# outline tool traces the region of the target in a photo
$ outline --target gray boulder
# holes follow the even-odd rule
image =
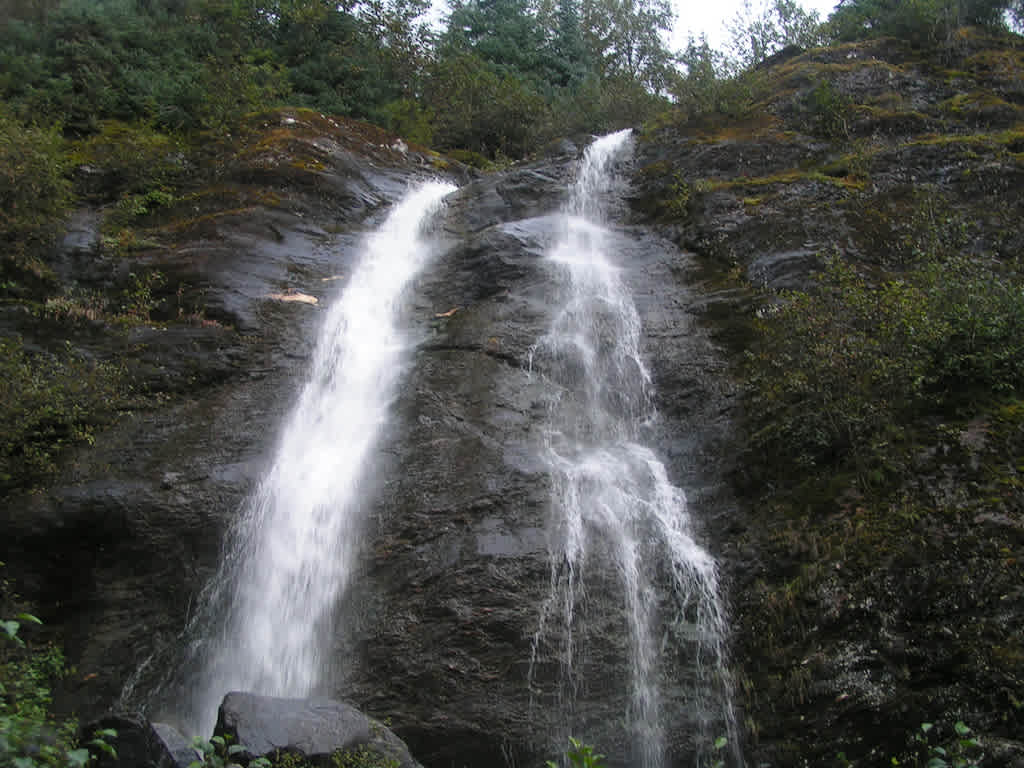
[[[404,742],[382,723],[366,715],[345,702],[324,698],[297,699],[279,698],[232,691],[224,699],[219,709],[215,735],[229,737],[233,743],[244,745],[252,756],[272,755],[278,751],[300,753],[314,762],[325,762],[336,752],[367,750],[381,757],[381,763],[398,768],[423,768],[412,756]]]
[[[100,730],[115,731],[116,735],[105,739],[114,749],[113,753],[93,750],[96,768],[186,768],[197,758],[197,754],[182,734],[169,725],[149,722],[144,716],[138,713],[112,714],[88,724],[81,729],[79,736],[82,743],[90,739]]]

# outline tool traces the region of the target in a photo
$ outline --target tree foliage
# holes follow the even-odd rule
[[[743,7],[734,17],[728,26],[730,40],[727,46],[729,68],[739,71],[755,66],[773,54],[789,46],[807,48],[822,44],[825,38],[823,26],[816,11],[807,11],[794,0],[768,0],[755,10],[750,0],[745,0]]]
[[[168,134],[227,133],[242,114],[285,103],[376,121],[418,140],[495,155],[520,156],[564,130],[600,130],[634,122],[661,106],[673,59],[663,40],[672,19],[667,0],[456,0],[442,32],[437,34],[423,19],[429,0],[49,0],[41,3],[3,0],[9,21],[0,32],[0,99],[22,124],[61,125],[66,134],[88,138],[112,123],[143,126]]]
[[[971,25],[992,28],[1003,28],[1008,14],[1020,22],[1024,16],[1024,3],[1020,0],[842,0],[829,19],[830,31],[833,38],[839,40],[855,40],[869,37],[892,36],[923,44],[942,42],[949,39],[953,31],[963,26]]]

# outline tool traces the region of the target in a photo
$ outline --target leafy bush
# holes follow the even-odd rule
[[[433,141],[433,129],[431,124],[432,114],[410,98],[402,98],[387,103],[380,108],[377,120],[382,126],[406,139],[411,142],[425,146],[430,146]]]
[[[13,619],[0,620],[0,696],[0,768],[83,768],[91,759],[89,747],[117,756],[108,740],[116,737],[116,731],[104,730],[97,732],[84,748],[76,744],[77,725],[74,720],[55,721],[50,714],[51,685],[65,674],[64,658],[59,648],[49,643],[38,645],[26,642],[21,631],[23,626],[42,624],[35,616],[22,612]],[[0,583],[0,603],[5,617],[12,605],[6,580]]]
[[[1024,278],[1000,264],[980,262],[960,255],[926,261],[899,276],[874,282],[836,257],[829,259],[814,291],[789,293],[759,320],[760,343],[749,353],[746,370],[754,429],[753,444],[781,466],[850,466],[863,477],[884,465],[905,435],[906,428],[927,414],[947,412],[973,400],[1017,392],[1024,386]]]
[[[61,136],[56,128],[43,129],[22,123],[0,106],[0,250],[0,259],[23,259],[53,241],[59,222],[66,213],[70,202],[70,186],[64,175],[65,164]]]
[[[596,752],[594,748],[570,736],[570,746],[565,755],[568,764],[573,768],[603,768],[605,755]],[[546,764],[547,768],[558,768],[558,763],[548,760]]]
[[[691,38],[679,58],[684,70],[675,74],[669,85],[669,89],[675,99],[678,109],[691,118],[724,117],[735,118],[745,114],[752,104],[752,92],[749,76],[740,72],[737,64],[718,51],[712,49],[705,38],[698,41]]]
[[[92,443],[95,428],[107,420],[120,397],[122,371],[114,366],[87,360],[68,348],[59,356],[42,353],[30,354],[18,339],[0,338],[0,498],[16,487],[28,487],[52,477],[60,451],[71,446]]]
[[[189,768],[231,768],[238,765],[237,761],[246,759],[250,750],[244,745],[231,743],[232,737],[215,735],[208,741],[198,738],[194,740],[193,747],[196,757],[190,764]],[[265,757],[259,757],[248,761],[248,768],[270,768],[272,762]]]
[[[106,175],[110,186],[131,194],[144,194],[154,187],[173,182],[186,170],[186,145],[179,137],[157,130],[147,123],[107,120],[100,123],[98,132],[73,144],[69,159],[77,165],[89,165],[101,168]]]
[[[832,37],[839,40],[855,40],[873,37],[891,36],[907,40],[917,44],[931,44],[950,40],[953,31],[962,26],[969,25],[999,28],[1004,26],[1004,12],[1010,10],[1019,15],[1020,3],[1016,0],[850,0],[841,4],[829,18]]]
[[[805,95],[802,106],[807,130],[811,133],[832,139],[849,138],[849,125],[852,115],[853,105],[851,100],[836,90],[828,80],[822,80]]]

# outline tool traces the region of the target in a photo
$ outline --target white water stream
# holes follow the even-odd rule
[[[541,612],[530,678],[541,655],[556,656],[561,670],[558,695],[563,734],[586,738],[574,720],[575,699],[588,682],[576,659],[586,651],[588,602],[620,598],[628,639],[628,709],[621,715],[630,734],[632,761],[641,768],[658,768],[665,763],[666,741],[660,673],[665,648],[684,645],[692,655],[687,707],[704,728],[722,728],[709,739],[735,730],[728,698],[723,656],[724,618],[718,595],[718,574],[715,561],[693,538],[684,493],[669,482],[665,467],[643,440],[645,428],[655,418],[650,376],[640,352],[641,322],[612,254],[612,238],[605,225],[604,206],[615,180],[613,163],[631,150],[631,135],[627,130],[601,138],[586,150],[562,216],[561,234],[547,253],[558,277],[562,301],[549,332],[535,347],[533,360],[557,391],[549,405],[543,450],[553,484],[550,592]],[[616,574],[618,596],[607,595],[608,578],[588,580],[589,572],[610,569]],[[588,586],[603,593],[588,597]]]
[[[388,410],[402,373],[407,341],[396,322],[404,288],[433,255],[432,243],[423,235],[423,225],[454,186],[432,181],[413,190],[393,210],[379,230],[366,238],[364,250],[342,295],[330,306],[321,328],[307,382],[283,432],[273,466],[252,495],[233,533],[219,574],[205,600],[208,614],[227,611],[215,637],[196,641],[204,647],[191,655],[205,664],[188,719],[194,733],[210,733],[220,701],[228,691],[241,690],[299,698],[316,692],[328,667],[326,650],[332,635],[333,611],[350,578],[364,515],[363,484],[370,469],[370,455],[388,416]]]

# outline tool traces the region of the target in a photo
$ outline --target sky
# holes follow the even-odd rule
[[[703,31],[712,47],[720,48],[726,40],[725,23],[732,20],[736,14],[743,6],[743,0],[672,0],[676,13],[675,27],[671,41],[671,48],[678,49],[684,47],[690,33],[697,38]],[[800,0],[800,4],[807,10],[816,10],[823,21],[834,8],[836,0]],[[756,9],[760,8],[762,0],[751,0],[751,5]]]

